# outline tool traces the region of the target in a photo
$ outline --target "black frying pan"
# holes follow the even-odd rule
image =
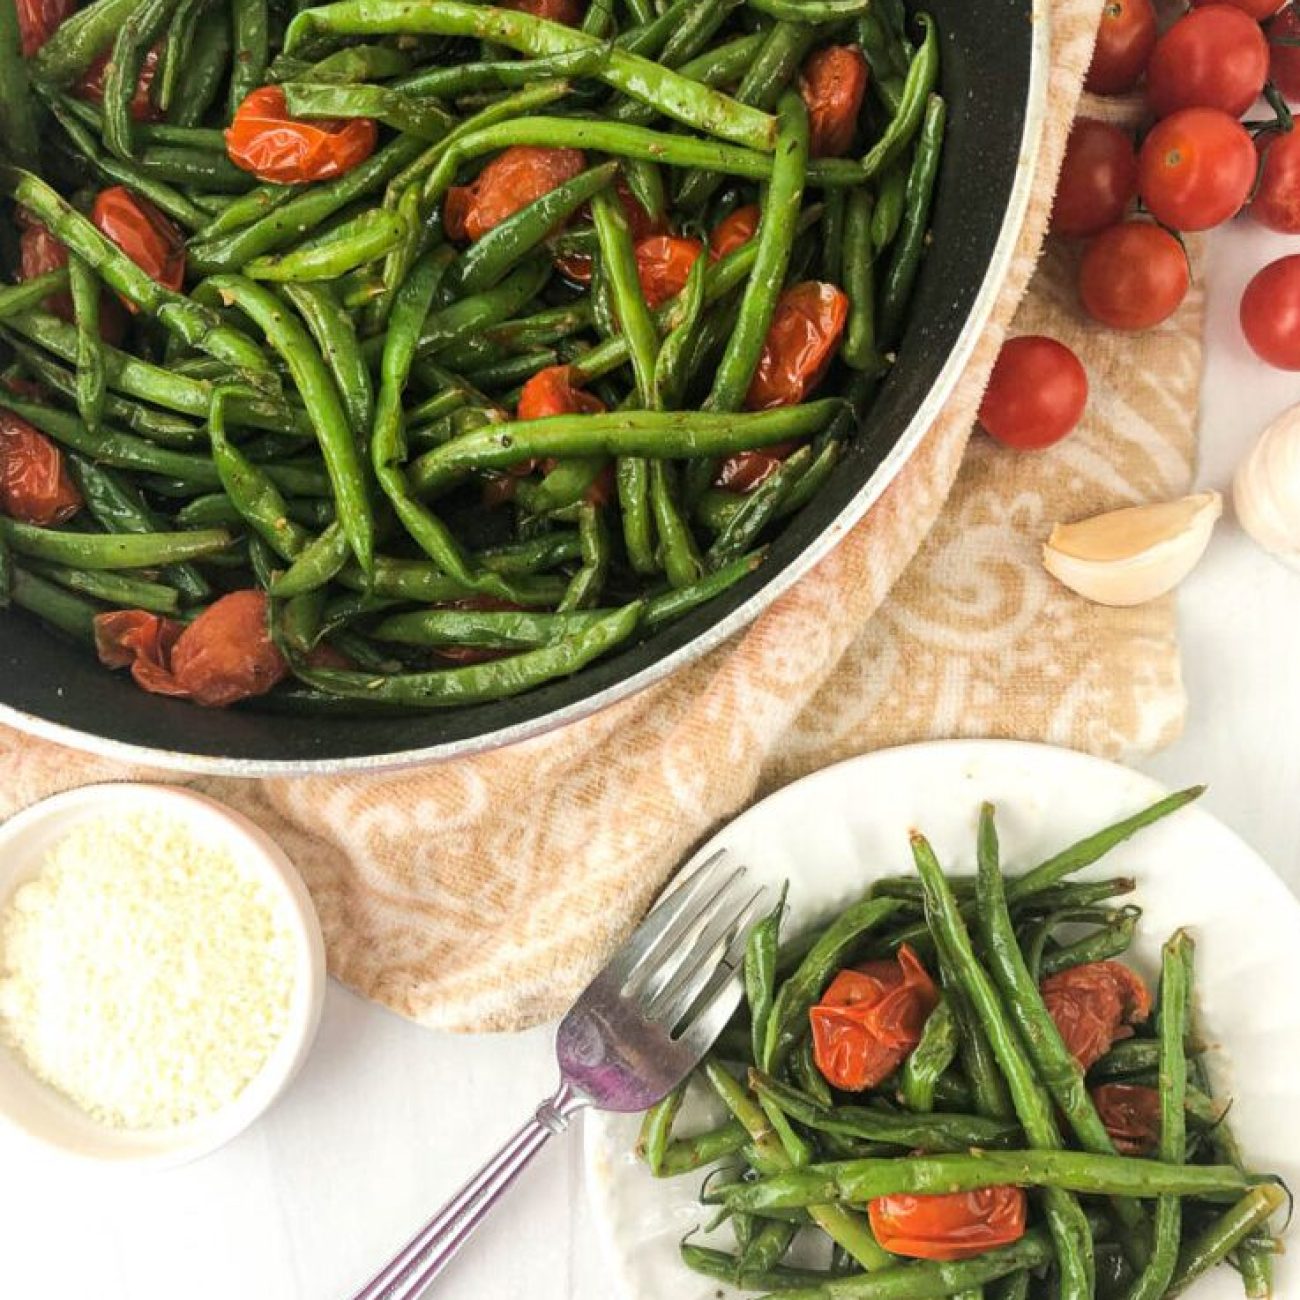
[[[949,393],[1001,282],[1027,198],[1028,165],[1046,97],[1047,7],[1029,0],[932,0],[924,6],[936,17],[943,40],[942,87],[951,109],[933,224],[934,239],[919,282],[900,359],[829,485],[784,529],[761,568],[713,603],[582,673],[518,698],[459,710],[413,716],[309,717],[260,712],[251,707],[216,712],[144,692],[125,674],[108,672],[82,647],[68,644],[20,610],[0,616],[0,720],[74,745],[173,767],[243,774],[373,767],[450,757],[491,748],[573,721],[654,681],[717,644],[759,613],[831,546],[846,526],[861,516],[901,466]]]

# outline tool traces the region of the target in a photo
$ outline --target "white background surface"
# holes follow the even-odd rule
[[[460,1040],[418,1029],[331,986],[318,1046],[294,1089],[254,1130],[217,1155],[183,1170],[139,1177],[69,1167],[0,1132],[0,1297],[116,1300],[344,1300],[516,1125],[553,1085],[548,1033],[490,1039]],[[1228,513],[1202,565],[1180,592],[1180,616],[1190,713],[1186,736],[1145,768],[1169,783],[1210,782],[1206,806],[1242,833],[1300,893],[1300,576],[1265,558],[1238,530]],[[580,1142],[573,1136],[544,1153],[501,1214],[448,1272],[434,1294],[485,1300],[612,1300],[583,1200]],[[1236,305],[1243,285],[1260,265],[1295,248],[1244,221],[1215,237],[1209,274],[1209,351],[1203,401],[1202,484],[1226,491],[1237,461],[1270,418],[1300,398],[1300,376],[1269,371],[1250,357],[1236,329]]]

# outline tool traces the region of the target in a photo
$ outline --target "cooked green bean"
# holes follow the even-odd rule
[[[23,56],[21,35],[16,4],[0,5],[0,71],[0,145],[5,155],[22,166],[31,167],[38,162],[39,140],[29,82],[27,63]]]
[[[13,566],[9,594],[9,602],[37,615],[45,622],[72,637],[89,645],[94,646],[94,618],[102,610],[102,606],[66,590],[20,566]]]
[[[232,48],[236,52],[230,78],[228,101],[229,114],[233,114],[249,93],[263,83],[269,59],[269,17],[267,0],[230,0],[230,11],[232,26]]]
[[[452,128],[454,120],[436,101],[375,85],[341,85],[303,81],[291,81],[282,84],[289,113],[304,118],[333,118],[366,117],[376,119],[400,132],[407,132],[427,142],[439,140]]]
[[[92,570],[108,570],[155,567],[208,556],[224,550],[233,540],[227,532],[217,529],[171,533],[104,535],[61,531],[38,527],[0,516],[0,535],[15,554],[66,566]]]
[[[106,396],[106,377],[102,339],[100,333],[100,285],[81,258],[74,254],[69,256],[68,270],[77,332],[76,405],[82,421],[90,433],[98,434],[101,428]]]
[[[134,155],[134,127],[131,106],[145,58],[154,42],[164,31],[176,6],[176,0],[142,0],[127,16],[115,35],[111,55],[104,69],[102,104],[105,148],[124,161],[129,161]]]
[[[867,178],[873,178],[883,174],[903,154],[921,126],[927,103],[936,85],[939,61],[938,28],[931,16],[923,12],[916,15],[916,21],[924,28],[924,38],[910,65],[903,88],[899,108],[882,134],[863,159],[862,165]]]
[[[401,213],[378,208],[374,208],[289,252],[266,255],[250,260],[242,270],[249,279],[266,281],[309,282],[330,281],[383,256],[406,236],[408,229],[406,218]]]
[[[843,246],[842,282],[849,299],[849,315],[840,354],[846,364],[860,371],[872,370],[878,363],[875,344],[875,301],[874,248],[872,232],[873,202],[870,192],[864,189],[852,191],[847,200]]]
[[[29,571],[71,591],[90,596],[108,604],[172,615],[178,613],[180,602],[179,594],[173,587],[123,574],[77,568],[31,561]]]
[[[934,1011],[927,1017],[920,1040],[905,1062],[899,1076],[899,1093],[904,1104],[912,1111],[923,1113],[934,1110],[936,1086],[955,1060],[957,1053],[957,1029],[950,1002],[946,998],[940,1000]]]
[[[355,436],[364,437],[370,429],[374,410],[374,395],[370,373],[360,349],[353,320],[338,301],[329,285],[301,284],[285,284],[282,291],[302,317],[335,381]]]

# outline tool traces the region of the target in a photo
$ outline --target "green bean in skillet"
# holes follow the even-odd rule
[[[87,265],[77,255],[70,255],[68,268],[77,334],[77,354],[75,392],[78,413],[87,430],[92,434],[100,433],[106,397],[106,374],[100,326],[100,286]]]
[[[443,138],[454,124],[454,119],[436,101],[375,85],[336,85],[306,81],[289,81],[282,84],[289,112],[301,118],[341,118],[364,117],[380,121],[396,130],[430,142]]]
[[[32,69],[39,79],[55,85],[65,85],[75,80],[102,53],[110,47],[116,34],[134,9],[138,7],[139,0],[94,0],[94,2],[77,11],[58,26],[32,60]]]
[[[49,271],[18,284],[0,286],[0,321],[6,321],[16,315],[39,307],[47,298],[67,290],[69,283],[69,273],[66,267]]]
[[[228,88],[228,107],[231,116],[249,93],[264,83],[270,55],[270,15],[267,0],[230,0],[232,48],[235,52]]]
[[[5,155],[21,165],[30,167],[37,165],[39,158],[39,142],[36,118],[30,90],[28,66],[22,52],[22,40],[16,5],[5,5],[0,16],[0,147]]]
[[[195,127],[204,120],[225,85],[227,70],[231,62],[232,38],[228,16],[219,5],[211,5],[197,19],[190,57],[180,73],[180,82],[176,89],[168,116],[169,121],[179,127]]]
[[[606,190],[593,197],[591,207],[600,246],[601,267],[607,277],[613,305],[621,332],[627,341],[640,405],[653,410],[656,398],[654,380],[659,347],[658,332],[642,291],[629,224],[622,207]]]
[[[209,6],[209,0],[179,0],[166,32],[158,62],[155,84],[151,89],[155,107],[165,115],[173,106],[183,67],[189,62],[198,19]]]
[[[370,429],[374,411],[374,396],[371,375],[361,352],[353,319],[342,307],[330,286],[304,283],[291,283],[283,286],[282,291],[302,318],[333,377],[355,435],[361,436]]]
[[[86,595],[110,605],[142,609],[173,616],[179,612],[180,598],[176,588],[126,574],[89,570],[53,564],[44,564],[33,560],[28,563],[28,571],[70,591]]]
[[[19,565],[13,565],[7,601],[36,615],[44,622],[76,640],[94,646],[94,618],[105,608],[100,604],[73,593]]]
[[[336,280],[348,272],[382,257],[398,244],[408,233],[408,223],[404,214],[380,208],[373,208],[288,252],[264,255],[246,262],[242,272],[250,279],[264,281],[310,283]]]
[[[124,161],[130,160],[135,153],[134,124],[131,107],[143,65],[152,45],[164,32],[176,7],[177,0],[142,0],[132,10],[114,36],[111,54],[104,68],[103,89],[104,144],[109,151]]]
[[[233,540],[227,532],[217,529],[171,533],[104,535],[61,531],[39,527],[0,516],[0,536],[16,555],[87,570],[151,568],[205,557],[224,550]]]

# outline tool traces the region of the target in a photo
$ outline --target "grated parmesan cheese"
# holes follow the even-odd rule
[[[165,1128],[210,1114],[234,1100],[263,1066],[284,1032],[294,980],[293,939],[276,899],[265,883],[218,845],[199,841],[183,821],[156,812],[132,812],[121,817],[83,822],[50,848],[36,876],[16,890],[0,915],[0,1033],[36,1075],[102,1123],[125,1129]]]

